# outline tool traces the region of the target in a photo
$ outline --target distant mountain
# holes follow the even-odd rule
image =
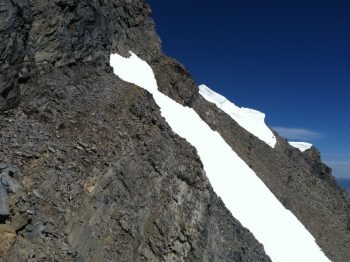
[[[347,190],[347,191],[350,196],[350,179],[344,178],[338,178],[337,180],[340,185]]]

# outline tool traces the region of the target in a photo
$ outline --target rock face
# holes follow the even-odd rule
[[[26,88],[23,84],[33,77],[37,77],[55,67],[67,66],[78,63],[89,62],[101,67],[108,67],[109,55],[111,51],[127,54],[128,50],[132,49],[146,59],[160,55],[160,41],[154,31],[149,8],[145,1],[136,0],[132,1],[125,0],[119,1],[57,0],[53,1],[33,0],[4,0],[0,5],[0,33],[1,39],[8,39],[0,43],[1,64],[0,93],[1,91],[0,110],[4,110],[16,105],[20,98],[20,90]]]
[[[228,213],[220,199],[213,193],[194,149],[173,133],[162,118],[150,94],[134,86],[127,84],[108,72],[87,66],[78,66],[70,68],[60,68],[40,77],[40,86],[45,90],[29,101],[23,100],[19,107],[1,116],[1,139],[2,157],[20,167],[24,177],[23,182],[26,194],[20,202],[10,200],[11,221],[8,225],[17,233],[15,241],[3,257],[4,261],[50,260],[67,261],[262,261],[270,261],[262,247],[246,229]],[[39,83],[34,83],[32,89]]]
[[[144,0],[89,1],[85,0],[5,0],[0,5],[0,36],[7,41],[0,41],[1,72],[0,91],[0,169],[1,173],[0,194],[0,209],[3,214],[0,224],[0,261],[255,261],[270,261],[261,244],[230,214],[211,188],[195,149],[184,140],[174,134],[162,117],[150,94],[117,78],[108,65],[110,52],[117,52],[125,55],[131,50],[150,64],[154,71],[161,91],[183,105],[192,106],[213,129],[217,129],[234,150],[253,168],[285,206],[293,211],[315,237],[332,261],[349,261],[349,207],[342,191],[337,188],[328,168],[321,163],[317,151],[308,151],[303,154],[289,147],[284,140],[279,139],[279,146],[274,151],[246,132],[220,110],[200,98],[196,85],[184,67],[162,54],[159,39],[155,32],[148,5]]]
[[[26,78],[22,65],[26,56],[26,50],[31,21],[31,15],[30,4],[28,0],[19,0],[13,1],[9,0],[5,0],[0,3],[0,56],[1,60],[0,69],[0,110],[7,109],[15,105],[19,102],[20,94],[19,86],[21,81]]]
[[[130,49],[157,67],[166,84],[164,90],[180,102],[189,104],[196,89],[188,73],[180,78],[187,82],[175,81],[186,70],[173,60],[162,55],[159,40],[154,30],[148,5],[143,1],[74,1],[70,0],[44,1],[33,0],[29,2],[13,0],[2,5],[1,26],[6,25],[6,31],[0,31],[22,41],[21,52],[15,51],[16,44],[1,42],[2,64],[9,65],[1,83],[8,84],[8,95],[2,97],[1,110],[12,108],[0,114],[1,195],[1,205],[4,215],[0,225],[1,240],[0,261],[270,261],[261,244],[257,242],[252,234],[230,215],[221,201],[212,190],[196,152],[186,141],[175,135],[162,117],[150,94],[117,78],[112,72],[108,64],[110,52],[126,53]],[[15,167],[22,171],[18,180],[13,177]],[[14,193],[9,181],[21,189]],[[161,72],[161,66],[167,67],[167,71]],[[13,57],[21,55],[14,63]]]

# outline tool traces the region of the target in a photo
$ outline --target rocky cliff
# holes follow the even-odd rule
[[[4,0],[0,5],[0,108],[2,112],[0,118],[0,260],[5,261],[270,261],[261,244],[231,215],[211,188],[195,149],[183,139],[174,134],[162,117],[150,94],[133,85],[125,83],[113,74],[109,64],[109,55],[113,52],[125,55],[131,50],[150,64],[154,70],[161,91],[183,105],[191,106],[214,129],[218,130],[230,146],[248,163],[283,204],[299,218],[314,236],[332,261],[349,261],[349,204],[344,193],[336,186],[328,168],[321,163],[317,151],[313,150],[303,153],[289,147],[283,139],[279,139],[276,150],[271,149],[247,132],[220,110],[200,97],[196,85],[184,67],[162,54],[160,41],[155,32],[149,6],[142,0],[89,1],[85,0]]]
[[[0,254],[2,261],[233,261],[270,261],[261,245],[255,240],[254,236],[232,217],[211,188],[195,150],[184,140],[174,134],[163,119],[150,94],[120,80],[112,73],[108,63],[111,51],[126,54],[129,49],[158,67],[166,63],[169,67],[169,75],[163,74],[168,84],[166,88],[180,101],[189,102],[194,90],[194,85],[187,91],[186,82],[176,81],[176,74],[186,71],[174,61],[162,55],[159,39],[155,33],[148,5],[143,1],[23,1],[5,1],[1,7],[1,38],[7,40],[0,43],[2,66],[0,132],[1,171],[0,206],[1,215],[0,234],[1,243]]]
[[[0,5],[0,35],[2,40],[0,44],[1,63],[1,94],[0,109],[7,109],[18,103],[23,84],[33,77],[38,77],[53,68],[68,66],[79,63],[92,63],[99,67],[108,67],[109,55],[111,51],[127,54],[128,50],[132,49],[143,57],[149,59],[160,54],[160,41],[154,31],[149,8],[145,1],[90,1],[60,0],[51,1],[31,0],[4,0]]]

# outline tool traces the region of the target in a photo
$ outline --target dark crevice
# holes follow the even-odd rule
[[[25,224],[21,227],[19,228],[15,231],[17,235],[19,234],[24,230],[25,230],[26,227],[32,223],[32,219],[28,219],[26,224]]]
[[[0,224],[5,224],[8,219],[9,219],[9,215],[0,215]]]
[[[5,100],[7,98],[9,94],[13,87],[13,85],[12,85],[8,87],[3,91],[1,93],[1,98],[2,96]]]

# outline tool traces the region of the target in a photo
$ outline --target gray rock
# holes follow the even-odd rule
[[[122,81],[106,70],[88,64],[59,68],[40,76],[37,83],[27,83],[27,90],[38,90],[34,97],[32,93],[23,97],[21,104],[6,115],[0,115],[1,130],[0,143],[0,152],[7,161],[18,164],[23,172],[24,190],[27,194],[11,202],[11,225],[16,228],[20,236],[3,257],[4,261],[22,261],[34,254],[37,260],[84,261],[233,261],[270,261],[261,245],[248,230],[232,217],[210,187],[195,149],[184,140],[175,135],[162,117],[151,95],[145,91]],[[30,149],[38,155],[34,159],[15,152],[26,152]],[[77,149],[78,140],[84,150]],[[12,224],[14,220],[18,221],[16,226]],[[58,123],[65,123],[58,128]],[[47,150],[54,147],[54,152]],[[14,121],[6,121],[9,117]],[[16,134],[15,140],[11,134]]]
[[[131,2],[127,0],[117,1],[60,0],[52,1],[34,0],[30,2],[26,0],[5,0],[0,7],[0,37],[8,41],[1,41],[0,46],[1,62],[0,69],[0,110],[6,110],[16,105],[19,101],[21,93],[20,89],[25,87],[24,83],[31,79],[31,77],[48,71],[52,68],[84,63],[91,63],[101,67],[108,68],[110,52],[118,52],[127,55],[129,49],[146,59],[160,55],[160,41],[155,33],[152,19],[150,17],[150,10],[145,1],[137,0]]]
[[[0,110],[5,110],[18,104],[20,95],[20,86],[18,82],[18,75],[23,67],[23,63],[27,52],[27,42],[31,21],[31,17],[30,4],[28,0],[19,0],[13,1],[9,0],[5,0],[0,3],[0,40],[0,55],[1,59],[0,70]]]
[[[22,190],[22,187],[19,180],[21,176],[21,175],[17,168],[12,167],[5,163],[0,162],[0,223],[4,223],[8,218],[10,215],[10,211],[8,201],[8,193],[16,193],[20,190]]]
[[[183,66],[173,59],[163,56],[161,56],[156,59],[151,60],[151,65],[155,73],[155,75],[160,91],[179,103],[186,106],[190,106],[194,98],[198,93],[198,89],[196,85],[189,72]]]

